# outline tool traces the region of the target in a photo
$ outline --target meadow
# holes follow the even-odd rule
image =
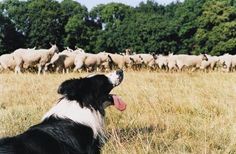
[[[199,72],[189,73],[185,72],[181,73],[171,73],[142,71],[138,72],[134,72],[130,71],[125,73],[125,77],[123,83],[111,92],[118,95],[128,104],[127,109],[123,112],[118,111],[113,107],[106,108],[106,125],[105,129],[107,136],[107,141],[102,150],[102,154],[156,154],[161,153],[172,154],[193,153],[198,154],[202,153],[206,154],[215,153],[236,153],[236,73],[222,73],[218,72],[204,73]],[[0,74],[0,137],[10,136],[18,134],[24,131],[31,126],[39,122],[44,114],[50,109],[60,96],[56,92],[60,83],[66,79],[86,76],[86,73],[56,74],[39,75],[29,73],[18,75],[11,73]]]

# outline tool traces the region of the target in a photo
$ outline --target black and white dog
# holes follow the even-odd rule
[[[59,99],[56,105],[47,112],[43,118],[42,122],[30,128],[22,134],[12,137],[5,138],[0,140],[0,154],[4,153],[9,154],[72,154],[99,153],[102,145],[101,140],[104,136],[103,127],[105,112],[105,108],[110,105],[113,105],[121,111],[125,110],[126,105],[120,98],[115,95],[109,94],[111,90],[122,82],[123,78],[123,73],[122,69],[106,75],[95,75],[77,79],[71,79],[63,82],[58,89],[58,93],[63,95],[63,97]]]

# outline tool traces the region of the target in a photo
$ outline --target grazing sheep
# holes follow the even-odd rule
[[[71,53],[67,53],[63,52],[65,53],[55,53],[50,62],[46,64],[44,70],[45,68],[45,72],[46,71],[50,70],[50,68],[54,70],[52,71],[60,72],[62,71],[64,75],[65,71],[67,73],[69,73],[69,69],[74,67],[74,62],[76,55],[76,54],[72,52]]]
[[[110,68],[109,66],[109,62],[108,57],[109,53],[103,51],[103,52],[98,53],[97,55],[100,59],[100,63],[101,62],[99,67],[100,71],[106,70],[104,71],[107,72],[108,72]]]
[[[53,57],[51,58],[50,62],[45,65],[45,71],[47,71],[51,69],[54,71],[58,72],[62,71],[64,75],[65,72],[69,73],[69,69],[71,69],[75,66],[74,63],[76,55],[82,53],[79,51],[74,51],[71,49],[67,47],[67,48],[60,53],[55,53]]]
[[[144,65],[148,68],[154,69],[155,67],[155,59],[157,58],[156,55],[146,54],[138,54],[143,60]]]
[[[4,54],[0,56],[0,68],[1,72],[3,70],[13,70],[18,71],[14,69],[16,69],[16,62],[14,56],[14,54]]]
[[[138,64],[142,64],[143,63],[142,59],[143,58],[138,55],[131,55],[127,54],[123,55],[117,54],[109,54],[108,58],[109,58],[110,63],[115,67],[117,67],[121,69],[129,68],[133,68],[134,66],[134,65]]]
[[[155,61],[156,64],[158,65],[159,69],[167,69],[168,63],[168,56],[159,55],[158,57],[157,55],[157,59]]]
[[[134,66],[134,61],[129,55],[125,55],[123,56],[124,58],[124,62],[125,68],[132,68],[133,64]]]
[[[22,67],[25,68],[30,68],[28,67],[37,65],[38,69],[38,74],[40,74],[42,70],[42,69],[45,65],[47,63],[51,60],[52,56],[59,51],[56,45],[51,45],[51,48],[49,49],[44,49],[32,50],[28,51],[27,49],[18,49],[14,51],[14,54],[16,58],[16,66],[18,71],[20,72],[20,70]]]
[[[227,54],[225,54],[220,56],[219,57],[219,62],[222,67],[223,67],[222,70],[228,72],[230,72],[231,66],[231,55]]]
[[[112,69],[112,65],[114,67],[118,67],[119,69],[123,69],[125,67],[125,63],[124,56],[123,56],[119,54],[111,54],[111,52],[108,56],[108,60],[111,67]]]
[[[81,71],[83,67],[84,68],[85,68],[87,72],[94,70],[97,70],[98,72],[98,67],[100,66],[101,62],[101,60],[99,56],[96,55],[98,54],[85,53],[81,53],[76,55],[74,63],[75,65],[74,71],[78,71],[77,70]]]
[[[33,67],[37,66],[39,75],[42,70],[44,74],[46,71],[51,70],[64,73],[67,72],[74,67],[74,71],[85,69],[87,72],[92,70],[103,71],[108,71],[115,67],[122,69],[127,69],[131,68],[135,70],[140,70],[142,67],[152,69],[158,68],[163,69],[170,71],[174,70],[176,71],[180,70],[181,71],[185,68],[192,68],[192,72],[196,69],[200,69],[206,71],[210,69],[214,70],[220,66],[223,66],[223,71],[230,72],[236,70],[236,55],[225,54],[221,56],[212,56],[203,54],[197,55],[199,56],[182,54],[177,55],[169,54],[168,56],[147,54],[138,54],[134,53],[132,54],[130,49],[126,49],[124,54],[120,54],[114,53],[101,52],[97,54],[85,53],[83,49],[77,47],[74,51],[67,46],[62,52],[57,54],[58,49],[55,45],[48,49],[40,49],[36,50],[35,47],[26,49],[19,49],[15,50],[12,54],[7,54],[0,56],[0,71],[7,69],[13,70],[17,73],[21,73],[21,69],[26,68]]]
[[[180,70],[181,70],[185,67],[189,68],[192,67],[193,67],[192,71],[193,71],[198,68],[200,68],[201,64],[202,61],[207,60],[208,60],[205,54],[201,54],[197,56],[195,55],[187,55],[181,54],[183,55],[175,55],[177,56],[176,63],[179,69]]]
[[[225,55],[219,56],[219,61],[222,66],[223,66],[223,71],[230,72],[234,70],[236,66],[236,55],[224,54]]]
[[[76,55],[74,63],[75,67],[74,68],[74,72],[77,71],[81,72],[82,70],[84,65],[84,61],[86,57],[86,53],[81,53],[77,55]]]
[[[87,70],[87,72],[92,71],[94,70],[99,71],[99,67],[101,63],[101,61],[100,57],[97,56],[97,54],[87,54],[87,56],[84,62],[84,64]]]
[[[140,70],[142,66],[143,62],[143,58],[139,55],[135,54],[131,55],[129,55],[130,59],[132,62],[132,69],[136,70]]]
[[[219,57],[215,56],[206,55],[208,60],[204,60],[201,62],[200,69],[207,71],[205,70],[209,69],[214,70],[216,66],[218,61],[219,61]]]
[[[173,53],[172,53],[168,55],[167,58],[167,66],[168,70],[172,72],[173,71],[177,71],[178,70],[177,61],[178,55],[173,55]]]

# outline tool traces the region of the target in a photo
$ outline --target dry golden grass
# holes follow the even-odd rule
[[[118,87],[114,89],[112,93],[115,93],[122,97],[128,104],[126,112],[120,112],[111,107],[107,109],[106,120],[106,131],[108,138],[107,142],[103,148],[103,153],[108,154],[112,153],[121,154],[131,153],[133,154],[166,153],[170,154],[177,153],[236,153],[236,74],[232,73],[176,73],[162,73],[144,71],[140,72],[129,72],[125,73],[125,78],[122,84]],[[10,74],[0,74],[0,136],[16,135],[24,131],[29,127],[39,122],[44,113],[48,110],[59,97],[56,92],[58,85],[63,81],[69,78],[83,76],[87,74],[68,74],[64,75],[60,74],[53,74],[38,76],[34,74],[28,74],[16,75]]]

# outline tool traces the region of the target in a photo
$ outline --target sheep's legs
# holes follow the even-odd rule
[[[39,76],[42,70],[42,66],[40,65],[38,65],[38,74]]]
[[[15,74],[20,74],[21,72],[20,68],[21,67],[17,66],[15,68]]]
[[[75,67],[73,71],[73,72],[77,72],[78,71],[80,73],[82,73],[82,68],[76,67]]]

